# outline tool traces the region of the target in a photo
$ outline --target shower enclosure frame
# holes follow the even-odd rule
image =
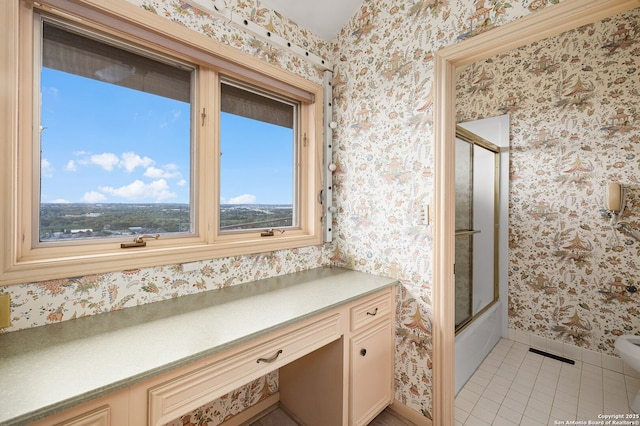
[[[494,166],[493,169],[494,183],[493,216],[493,263],[492,267],[493,281],[493,296],[491,301],[484,306],[477,312],[473,313],[473,296],[475,283],[473,270],[474,263],[473,259],[474,247],[474,240],[473,235],[481,232],[473,228],[474,206],[472,201],[469,211],[469,222],[472,226],[471,229],[455,229],[455,238],[462,237],[471,237],[470,248],[471,255],[470,270],[469,274],[470,278],[469,292],[471,293],[470,316],[459,324],[455,325],[455,334],[457,335],[470,325],[478,318],[493,306],[499,301],[499,250],[500,194],[500,148],[491,142],[468,130],[456,124],[456,131],[455,136],[465,142],[471,144],[471,163],[473,168],[473,147],[477,146],[493,153]],[[470,175],[470,192],[473,199],[474,187],[473,172]],[[457,265],[454,264],[454,275],[458,270]]]

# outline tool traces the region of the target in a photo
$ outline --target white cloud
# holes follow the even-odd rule
[[[77,160],[74,164],[85,165],[89,163],[95,164],[101,166],[104,170],[111,171],[116,167],[123,168],[130,173],[138,167],[149,167],[154,164],[154,160],[148,157],[142,157],[134,152],[124,152],[119,157],[113,153],[94,154],[89,157],[89,162],[82,159]],[[83,152],[76,153],[79,155],[85,154]]]
[[[59,198],[60,199],[55,199],[49,202],[51,203],[66,204],[70,203],[71,202],[65,199]]]
[[[126,172],[131,172],[137,167],[148,167],[155,163],[151,158],[147,157],[141,157],[137,154],[133,152],[126,152],[121,155],[122,162],[118,166],[125,168]]]
[[[229,199],[228,204],[251,204],[255,203],[256,199],[256,196],[251,194],[245,194]]]
[[[161,201],[170,198],[176,197],[176,194],[170,191],[167,183],[164,179],[160,179],[147,184],[139,180],[136,180],[130,184],[119,188],[107,187],[101,187],[99,188],[102,192],[122,198],[133,200],[153,199],[155,201]]]
[[[41,176],[44,177],[49,178],[53,177],[53,173],[54,169],[52,165],[46,158],[42,158],[41,163]]]
[[[188,182],[184,179],[179,180],[176,184],[178,186],[185,186],[187,183]]]
[[[90,162],[97,165],[101,166],[105,170],[109,171],[113,170],[113,167],[117,165],[120,161],[116,155],[112,153],[101,153],[103,154],[98,154],[90,156]]]
[[[101,202],[106,200],[106,196],[101,193],[94,191],[90,191],[85,193],[81,199],[82,202],[93,203]]]
[[[159,178],[163,178],[167,179],[180,177],[182,175],[177,171],[169,171],[172,167],[167,168],[165,165],[165,169],[157,168],[152,166],[148,167],[144,174],[144,176],[157,179]],[[172,166],[171,164],[167,166]],[[175,167],[172,168],[175,170]]]
[[[65,170],[70,171],[75,171],[77,170],[76,165],[74,160],[69,160],[66,167],[65,166]]]
[[[43,91],[48,94],[55,96],[58,96],[59,92],[59,89],[53,86],[47,86],[49,87],[45,87]]]

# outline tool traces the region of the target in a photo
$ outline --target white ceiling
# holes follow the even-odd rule
[[[337,35],[339,31],[362,5],[363,0],[261,0],[261,3],[271,8],[327,41],[332,41]]]

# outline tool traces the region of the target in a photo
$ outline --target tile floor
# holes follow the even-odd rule
[[[530,352],[528,346],[508,339],[501,339],[456,397],[455,404],[456,426],[483,426],[583,424],[575,420],[600,421],[603,414],[632,414],[629,406],[640,386],[640,379],[579,360],[573,365]]]

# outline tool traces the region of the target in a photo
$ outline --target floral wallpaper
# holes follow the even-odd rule
[[[334,243],[325,246],[203,261],[197,273],[183,273],[174,265],[10,286],[13,326],[4,332],[72,319],[300,270],[331,264],[399,278],[396,333],[396,399],[431,419],[432,295],[432,235],[426,212],[432,197],[433,169],[432,138],[432,116],[433,52],[556,3],[560,0],[366,0],[333,42],[326,42],[255,0],[227,0],[227,8],[334,62],[334,120],[339,124],[334,134],[334,161],[338,167],[334,175],[334,195],[338,213],[334,215]],[[322,72],[297,57],[273,47],[189,6],[184,0],[129,0],[136,5],[319,83]],[[171,423],[214,426],[277,390],[277,373],[262,378]],[[556,237],[547,236],[549,244],[557,240],[565,254],[556,261],[577,266],[585,251],[571,246],[574,237],[597,232],[567,222]],[[558,276],[543,273],[541,286],[555,285],[573,273],[568,267]],[[623,174],[613,163],[605,179],[616,178],[630,183],[632,173]],[[589,151],[573,149],[564,160],[579,159],[601,161],[595,155],[584,157]],[[572,210],[557,210],[559,202],[549,200],[546,210],[569,219]],[[623,262],[622,252],[611,250],[603,263]],[[588,174],[569,175],[562,185],[580,186],[576,179]],[[525,324],[534,324],[515,302]],[[598,211],[575,204],[580,213]],[[527,172],[525,167],[513,172],[514,177]],[[526,238],[512,238],[512,244],[521,244]],[[520,254],[528,258],[531,249],[525,248]],[[571,122],[570,132],[583,124]],[[635,250],[624,243],[620,246],[623,250]],[[635,151],[628,142],[627,156]],[[538,144],[549,144],[543,135]],[[532,214],[519,213],[531,221]],[[516,183],[526,190],[526,181]],[[543,290],[540,301],[549,296]],[[630,206],[638,198],[630,196]],[[625,108],[623,114],[636,114]],[[570,103],[564,109],[577,108]],[[591,258],[592,268],[598,263]]]
[[[558,2],[554,0],[529,0],[513,1],[491,0],[367,0],[340,33],[335,41],[334,110],[338,124],[334,151],[338,168],[334,177],[335,201],[339,209],[336,225],[338,248],[348,268],[397,277],[401,282],[397,311],[396,338],[396,400],[431,419],[432,381],[432,277],[431,262],[433,250],[431,228],[423,218],[433,195],[432,114],[433,52]]]
[[[609,217],[603,214],[605,190],[607,182],[619,182],[628,189],[627,206],[619,219],[640,230],[640,91],[640,8],[495,57],[468,67],[458,78],[458,121],[466,121],[509,113],[511,118],[509,238],[509,327],[567,343],[613,355],[614,341],[620,334],[640,334],[639,294],[627,290],[628,285],[640,288],[640,243],[612,228]]]

